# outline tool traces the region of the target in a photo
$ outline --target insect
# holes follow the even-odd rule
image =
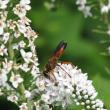
[[[61,41],[58,45],[52,56],[49,58],[48,62],[45,66],[45,68],[43,72],[43,73],[46,77],[50,79],[50,78],[54,79],[55,80],[56,79],[53,73],[53,70],[56,66],[60,66],[60,68],[64,70],[65,72],[66,73],[70,76],[68,77],[72,77],[59,65],[57,63],[57,62],[59,58],[64,52],[65,48],[67,47],[67,43],[63,41]],[[69,62],[60,62],[62,63],[66,63],[66,64]],[[53,77],[54,78],[52,78],[52,77]]]

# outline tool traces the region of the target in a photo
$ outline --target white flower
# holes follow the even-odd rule
[[[20,110],[28,110],[27,103],[21,103],[23,104],[19,106]]]
[[[27,90],[26,89],[24,93],[26,98],[31,98],[31,92]]]
[[[26,52],[22,49],[21,48],[20,52],[25,62],[28,63],[31,61],[32,61],[32,52]]]
[[[12,82],[13,87],[17,88],[19,85],[19,84],[23,82],[23,78],[20,78],[22,77],[18,74],[16,75],[12,72],[10,79],[11,84]]]
[[[3,66],[3,69],[2,69],[5,74],[8,74],[11,70],[13,65],[13,61],[10,60],[9,62],[6,58],[4,62],[2,62]]]
[[[106,5],[102,5],[101,8],[101,14],[108,13],[109,11],[109,7]]]
[[[18,22],[16,24],[18,28],[19,31],[24,34],[26,31],[26,26],[24,22],[21,21],[23,20],[18,20]]]
[[[34,76],[32,77],[37,77],[38,75],[39,72],[40,74],[39,69],[37,66],[33,65],[32,67],[31,74]]]
[[[7,47],[6,49],[4,44],[3,43],[0,47],[0,54],[1,56],[6,55],[8,55],[7,51]]]
[[[24,65],[20,65],[20,69],[21,69],[25,72],[27,72],[31,69],[27,66],[30,66],[26,63],[22,64]]]
[[[7,75],[6,74],[2,72],[2,69],[0,72],[0,86],[3,86],[1,87],[6,86],[7,79]]]
[[[49,105],[44,103],[42,105],[39,100],[36,102],[34,102],[34,107],[35,105],[36,110],[52,110],[51,106],[50,108]]]
[[[19,30],[14,30],[14,37],[16,38],[20,37],[21,34]]]
[[[6,25],[3,20],[0,20],[0,34],[1,36],[4,32],[4,28],[6,27]]]
[[[9,34],[8,32],[3,34],[3,39],[5,45],[9,39],[10,32]]]
[[[9,0],[0,0],[0,9],[4,9],[7,8],[7,3],[8,5]]]
[[[0,16],[1,20],[5,22],[7,18],[8,11],[0,11]]]
[[[40,91],[44,91],[45,87],[45,80],[44,82],[43,77],[38,77],[36,81],[36,85]]]
[[[78,7],[79,11],[82,11],[85,17],[91,16],[90,17],[92,16],[92,13],[90,12],[91,8],[90,6],[81,5],[80,7],[79,5],[79,9]]]
[[[18,50],[19,47],[17,43],[14,43],[12,46],[12,47],[14,50]]]
[[[7,27],[10,27],[8,28],[14,30],[15,28],[16,21],[11,20],[13,19],[8,19],[10,20],[7,20]]]
[[[88,2],[85,0],[77,0],[76,3],[78,5],[84,5]]]
[[[16,6],[16,7],[13,8],[14,13],[20,17],[21,18],[25,16],[27,12],[27,11],[31,9],[31,6],[29,4],[29,0],[27,1],[21,0],[19,5],[18,3]]]
[[[11,95],[7,97],[7,101],[8,100],[12,102],[17,103],[18,99],[18,98],[15,94],[11,94]]]
[[[31,20],[25,16],[21,18],[20,21],[25,24],[27,25],[31,25],[29,24],[31,21]]]
[[[25,37],[32,40],[33,41],[38,37],[34,30],[31,30],[33,29],[29,26],[28,26],[25,28],[26,30],[24,34],[24,38]]]
[[[42,93],[41,100],[42,100],[47,103],[48,103],[49,99],[50,99],[49,95],[43,94]]]
[[[30,4],[30,0],[21,0],[20,3],[23,4]]]
[[[18,44],[20,48],[24,48],[26,45],[26,44],[22,39]]]
[[[97,93],[93,85],[92,86],[92,81],[88,80],[87,77],[88,79],[86,72],[84,75],[80,69],[78,69],[72,65],[70,64],[61,64],[59,63],[52,72],[48,73],[47,74],[50,79],[39,77],[38,77],[36,81],[36,86],[37,84],[38,89],[40,89],[39,86],[40,88],[39,84],[43,82],[44,87],[44,91],[46,91],[42,94],[41,99],[47,104],[52,104],[56,106],[62,105],[64,108],[70,104],[72,104],[72,101],[75,100],[73,101],[77,104],[75,105],[85,105],[86,109],[93,109],[94,106],[94,109],[100,108],[100,110],[104,110],[103,104],[101,100],[96,98],[97,94]],[[95,102],[95,103],[90,103],[93,101]],[[74,98],[72,100],[71,98],[73,97]],[[53,77],[54,79],[54,80],[52,79]],[[54,74],[54,78],[53,76]]]

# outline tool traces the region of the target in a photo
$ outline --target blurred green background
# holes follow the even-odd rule
[[[100,41],[110,41],[110,37],[109,37],[105,34],[100,34],[93,32],[93,29],[96,29],[97,26],[103,26],[101,27],[105,26],[102,24],[97,20],[91,18],[87,18],[85,19],[82,13],[77,10],[77,6],[75,4],[75,0],[56,0],[55,6],[52,10],[48,10],[44,5],[45,0],[32,0],[31,7],[32,5],[32,9],[29,13],[28,11],[28,16],[32,21],[31,25],[32,25],[33,30],[34,29],[38,32],[39,36],[36,42],[37,53],[39,58],[40,68],[42,69],[47,62],[49,57],[50,57],[59,42],[62,40],[67,41],[68,45],[64,53],[64,55],[58,60],[65,61],[70,61],[79,68],[81,68],[84,73],[88,72],[88,76],[90,80],[93,80],[93,84],[98,92],[99,93],[98,97],[102,99],[107,107],[109,110],[110,108],[110,72],[108,68],[110,68],[110,58],[109,56],[101,55],[102,52],[107,52],[106,48],[110,45],[110,42],[109,42],[105,44],[101,44]],[[70,107],[69,110],[78,110],[80,109],[73,105],[73,107]]]

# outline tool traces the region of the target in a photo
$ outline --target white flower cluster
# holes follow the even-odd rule
[[[30,0],[20,0],[18,4],[17,5],[16,3],[14,8],[11,2],[13,1],[5,0],[0,0],[0,95],[4,95],[7,96],[7,99],[18,104],[18,101],[21,100],[20,106],[18,105],[19,106],[21,110],[25,110],[27,105],[23,102],[23,105],[22,103],[23,97],[22,95],[21,97],[21,93],[25,96],[24,98],[26,98],[30,97],[30,92],[27,90],[25,90],[25,85],[23,85],[23,82],[25,81],[24,74],[26,78],[26,74],[27,75],[32,77],[32,80],[36,78],[38,76],[39,70],[38,65],[38,60],[34,43],[35,39],[38,37],[35,31],[31,28],[30,24],[31,20],[30,19],[26,17],[27,11],[29,11],[31,8],[30,4]],[[18,91],[17,93],[15,90],[16,88]],[[13,16],[10,16],[10,12],[11,14]],[[20,93],[18,92],[21,91],[23,92]]]
[[[103,4],[101,4],[101,14],[108,13],[110,10],[110,0],[108,0],[108,4],[107,5]]]
[[[86,17],[90,16],[91,18],[92,14],[91,11],[90,13],[91,7],[87,5],[87,1],[85,0],[77,0],[76,3],[78,6],[78,10],[82,12],[83,12],[84,16]]]
[[[68,106],[68,105],[73,103],[73,100],[76,104],[77,105],[82,105],[86,108],[84,109],[93,110],[107,110],[105,109],[104,109],[104,105],[102,101],[101,100],[96,98],[97,94],[98,94],[95,89],[93,85],[92,86],[92,81],[86,79],[88,78],[86,73],[84,74],[80,71],[82,70],[77,69],[77,67],[74,67],[70,64],[58,64],[61,66],[56,66],[56,67],[53,72],[54,76],[55,76],[55,80],[54,82],[46,78],[41,77],[37,78],[36,83],[36,84],[40,91],[44,91],[42,95],[41,96],[41,100],[40,98],[39,103],[43,101],[45,106],[49,107],[49,105],[53,105],[52,106],[50,109],[55,106],[61,106],[61,104],[63,108],[67,108],[65,107]],[[39,110],[42,110],[40,107],[39,108]],[[52,73],[49,74],[52,75]],[[38,106],[37,107],[38,109]]]

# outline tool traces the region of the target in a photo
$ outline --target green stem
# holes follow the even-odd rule
[[[12,47],[12,43],[13,39],[11,36],[9,39],[9,46],[8,44],[9,48],[8,46],[9,56],[12,61],[14,58],[14,52]]]

